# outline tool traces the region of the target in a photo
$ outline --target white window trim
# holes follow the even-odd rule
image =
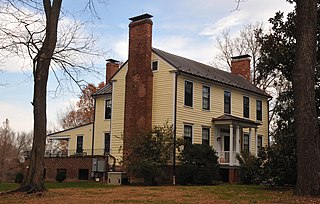
[[[212,93],[211,95],[211,89],[212,89],[210,85],[202,84],[202,88],[201,92],[202,90],[201,96],[201,100],[202,98],[201,103],[202,101],[201,108],[203,111],[209,111],[210,113],[211,109],[211,103],[212,105],[211,100]],[[203,88],[204,86],[209,88],[209,109],[204,109],[203,106]]]
[[[151,68],[152,72],[158,72],[159,70],[159,63],[160,65],[159,60],[155,59],[156,60],[152,60],[151,63]],[[157,70],[153,70],[153,62],[157,62]]]
[[[186,79],[184,80],[183,89],[183,95],[184,93],[183,103],[184,107],[190,108],[194,108],[194,81]],[[185,86],[186,82],[188,82],[192,83],[192,106],[185,105]]]
[[[104,99],[104,108],[103,119],[106,121],[110,121],[112,117],[112,99]],[[110,111],[111,116],[110,119],[106,119],[105,115],[106,116],[105,114],[106,112],[106,107],[107,103],[106,105],[107,101],[111,101],[111,113]]]
[[[228,114],[232,115],[232,91],[228,90],[224,90],[223,94],[223,98],[224,100],[224,96],[225,92],[229,92],[230,94],[230,113]],[[223,99],[223,111],[225,107],[225,102]],[[224,114],[226,114],[225,111]]]
[[[243,114],[243,118],[249,119],[250,117],[250,111],[251,113],[250,108],[250,97],[247,95],[243,95],[242,100],[243,104],[242,102],[242,108],[244,113],[244,106],[243,108],[244,102],[244,97],[247,97],[249,100],[249,117],[245,117]]]
[[[184,127],[187,126],[191,126],[192,130],[191,128],[191,140],[193,145],[194,143],[194,125],[189,123],[183,123],[183,140],[185,136],[184,135]]]

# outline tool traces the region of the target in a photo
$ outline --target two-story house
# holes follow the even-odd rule
[[[189,143],[205,143],[213,147],[218,153],[221,168],[224,168],[230,183],[236,181],[238,165],[235,155],[243,149],[247,149],[255,155],[259,147],[268,145],[268,100],[270,96],[252,84],[250,78],[250,55],[232,57],[231,73],[176,55],[152,47],[152,15],[144,14],[130,19],[129,30],[129,59],[120,66],[117,61],[110,59],[107,63],[106,86],[94,94],[95,104],[95,115],[93,123],[48,135],[50,140],[64,140],[68,143],[65,157],[69,157],[73,155],[91,156],[100,155],[112,157],[110,164],[114,162],[116,169],[121,170],[123,154],[126,149],[126,141],[134,138],[135,132],[151,130],[154,126],[162,125],[166,122],[174,125],[174,139],[180,138]]]

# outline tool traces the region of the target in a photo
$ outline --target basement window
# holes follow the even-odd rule
[[[78,180],[88,180],[89,176],[89,170],[87,169],[79,169],[78,172]]]
[[[158,69],[158,61],[153,61],[152,64],[152,71],[157,71]]]

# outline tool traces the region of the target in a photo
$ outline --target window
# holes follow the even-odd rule
[[[205,110],[210,110],[210,87],[206,86],[203,86],[202,91],[202,108]]]
[[[46,168],[44,168],[43,173],[43,179],[47,178],[46,177]]]
[[[87,169],[78,169],[78,180],[88,180],[89,178],[89,170]]]
[[[209,145],[210,132],[210,128],[202,128],[202,144],[206,144]]]
[[[244,134],[243,137],[243,150],[249,151],[249,134]]]
[[[262,101],[258,100],[256,102],[256,119],[261,121],[262,119]]]
[[[262,135],[258,135],[257,140],[257,146],[258,150],[263,147],[263,139]]]
[[[248,118],[249,118],[249,97],[244,96],[243,99],[243,117]]]
[[[152,64],[152,71],[154,71],[158,70],[158,61],[153,61]]]
[[[106,100],[105,103],[105,119],[111,119],[111,107],[112,103],[111,100]]]
[[[229,114],[231,114],[231,92],[227,91],[224,91],[224,113]]]
[[[77,136],[77,142],[76,153],[82,153],[83,151],[83,136]]]
[[[188,81],[185,81],[185,96],[184,105],[192,107],[193,105],[193,83]]]
[[[67,175],[67,169],[57,169],[57,175],[60,174],[60,175],[64,175],[66,179]]]
[[[186,146],[192,144],[192,126],[190,125],[184,125],[184,145]]]
[[[105,155],[108,155],[110,152],[110,133],[104,133],[104,151]]]

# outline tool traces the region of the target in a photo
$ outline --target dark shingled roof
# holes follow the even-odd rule
[[[217,82],[235,87],[249,91],[263,96],[270,97],[267,93],[258,88],[252,84],[242,76],[230,73],[198,62],[179,56],[154,48],[152,50],[162,58],[174,67],[180,71],[186,73],[190,74],[211,80]]]
[[[113,84],[109,83],[102,88],[97,91],[93,94],[91,95],[94,96],[103,95],[107,94],[111,94],[112,92],[112,85]]]
[[[232,115],[226,114],[223,115],[216,118],[213,118],[212,121],[229,121],[231,120],[240,122],[245,123],[258,125],[262,125],[259,123],[248,119],[237,117]]]

